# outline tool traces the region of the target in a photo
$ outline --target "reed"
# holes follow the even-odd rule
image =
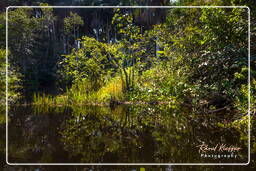
[[[73,105],[82,105],[87,104],[91,105],[100,104],[108,104],[112,98],[112,100],[120,101],[124,100],[124,95],[122,85],[122,80],[118,77],[116,77],[106,83],[106,84],[96,91],[97,90],[94,90],[91,83],[87,81],[80,81],[76,83],[73,84],[71,88],[67,90],[64,94],[53,97],[54,96],[48,95],[35,93],[33,99],[33,103],[36,105],[62,105],[66,106]]]

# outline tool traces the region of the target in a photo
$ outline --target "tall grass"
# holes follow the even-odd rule
[[[43,95],[38,94],[34,94],[34,104],[47,105],[66,105],[64,106],[73,105],[82,105],[86,104],[90,105],[101,104],[108,104],[112,98],[113,101],[114,100],[120,101],[124,100],[124,95],[122,86],[122,82],[120,78],[116,77],[106,83],[106,84],[96,91],[93,89],[92,84],[88,81],[84,81],[86,80],[79,81],[73,84],[71,88],[67,90],[64,94],[54,97],[49,95],[41,94]]]
[[[41,94],[38,93],[34,93],[33,97],[33,101],[35,105],[53,105],[55,104],[55,100],[54,100],[53,96],[44,94],[39,95]]]
[[[135,80],[135,84],[132,91],[124,91],[123,80],[119,77],[115,77],[106,82],[104,85],[97,89],[92,85],[94,85],[90,80],[84,79],[77,81],[69,88],[68,88],[64,94],[54,97],[46,95],[40,95],[36,94],[34,97],[35,104],[56,105],[66,105],[64,106],[73,105],[108,105],[112,99],[113,100],[121,102],[126,100],[135,101],[139,101],[152,102],[156,101],[169,102],[175,102],[178,97],[181,96],[184,91],[187,88],[185,82],[186,82],[186,78],[183,73],[179,70],[175,72],[168,71],[163,67],[155,67],[151,69],[146,71],[139,77]]]
[[[115,100],[120,101],[124,100],[124,94],[123,89],[122,82],[121,78],[117,77],[108,82],[108,84],[107,84],[98,90],[100,91],[97,92],[97,96],[100,101],[108,102],[111,99]]]

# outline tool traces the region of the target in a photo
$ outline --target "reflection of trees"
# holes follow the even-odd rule
[[[5,124],[0,123],[0,165],[1,169],[2,167],[5,163],[4,160],[5,162]]]
[[[33,110],[29,107],[13,107],[9,113],[10,117],[9,130],[9,162],[52,162],[56,161],[57,162],[61,160],[67,160],[62,157],[68,155],[63,151],[59,141],[59,136],[57,131],[59,126],[61,122],[67,118],[67,115],[55,113],[47,113],[39,115],[34,113],[35,110]],[[60,158],[58,157],[63,156]]]
[[[199,155],[196,146],[204,142],[210,145],[214,145],[218,143],[233,144],[239,143],[239,136],[234,136],[236,132],[223,128],[217,128],[216,123],[222,119],[210,115],[206,117],[194,115],[191,111],[177,108],[171,108],[165,105],[125,106],[119,105],[112,109],[105,107],[88,106],[74,107],[71,109],[58,109],[48,108],[43,113],[42,109],[35,109],[28,107],[13,108],[10,112],[9,137],[9,142],[10,162],[114,162],[163,162],[209,162],[209,159],[202,160]],[[4,140],[1,144],[5,144]]]
[[[5,106],[1,105],[0,106],[0,167],[2,168],[1,166],[3,165],[5,160],[4,161],[5,151]]]
[[[66,150],[70,152],[74,156],[82,158],[82,162],[189,162],[197,162],[201,160],[198,150],[196,146],[206,141],[209,145],[215,145],[220,142],[233,144],[238,141],[238,138],[233,138],[229,131],[221,128],[216,129],[216,124],[217,120],[213,117],[203,118],[199,119],[185,114],[189,111],[182,111],[178,109],[172,109],[165,106],[138,106],[134,107],[128,106],[118,106],[112,110],[104,107],[74,108],[73,117],[67,121],[63,123],[61,133],[62,137],[62,141]]]

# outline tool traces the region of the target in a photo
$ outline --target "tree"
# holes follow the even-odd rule
[[[119,65],[120,70],[122,79],[124,77],[123,81],[125,84],[125,89],[129,91],[130,90],[132,90],[134,82],[135,73],[135,69],[140,61],[140,57],[145,53],[145,49],[140,46],[142,42],[142,35],[140,31],[140,28],[133,23],[133,18],[131,14],[127,11],[122,12],[120,9],[116,9],[112,20],[112,24],[114,24],[116,28],[116,30],[119,34],[117,35],[116,42],[119,45],[117,46],[122,53],[119,53],[118,56],[120,60]]]
[[[19,8],[17,9],[11,9],[8,14],[8,21],[9,25],[8,30],[9,36],[8,34],[9,50],[10,50],[9,61],[13,69],[22,74],[23,78],[23,87],[24,85],[23,94],[28,95],[35,91],[40,91],[41,86],[48,84],[50,87],[56,78],[56,63],[58,59],[58,46],[56,39],[57,39],[55,25],[56,18],[53,14],[53,9],[49,8],[45,8],[33,10],[34,9],[27,8],[25,9]]]
[[[70,12],[70,15],[68,17],[64,18],[64,32],[66,36],[66,40],[65,38],[67,49],[64,44],[64,53],[69,53],[72,48],[75,44],[76,48],[78,46],[78,42],[77,39],[80,35],[79,34],[79,27],[85,24],[84,23],[84,22],[80,16],[76,13]]]
[[[92,87],[93,90],[97,90],[103,85],[106,78],[106,77],[112,73],[114,68],[113,63],[109,62],[112,60],[107,52],[106,48],[108,45],[104,43],[102,43],[93,38],[92,38],[85,36],[81,38],[81,47],[78,49],[72,49],[72,52],[68,55],[64,55],[64,58],[60,63],[63,67],[64,78],[69,82],[73,82],[74,83],[82,80],[86,80],[91,83]]]

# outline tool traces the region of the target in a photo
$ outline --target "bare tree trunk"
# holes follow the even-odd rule
[[[67,42],[66,44],[67,39],[66,41],[66,37],[67,36],[63,35],[63,46],[64,54],[68,53],[67,52],[67,48],[66,50]]]

